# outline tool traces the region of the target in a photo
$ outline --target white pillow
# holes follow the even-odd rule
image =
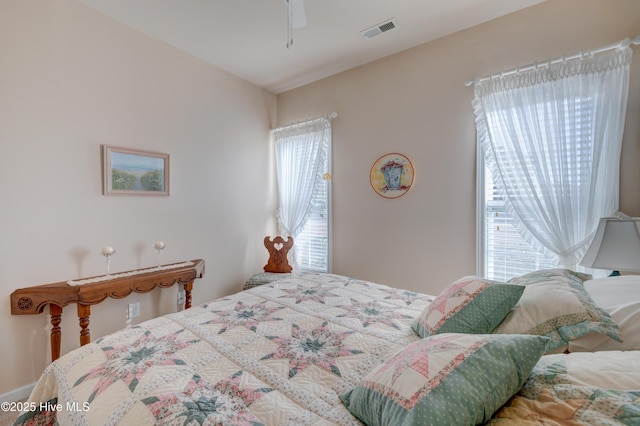
[[[620,327],[620,332],[623,342],[619,343],[603,335],[597,334],[591,334],[569,342],[568,346],[569,352],[590,352],[612,350],[640,350],[640,275],[623,275],[616,277],[611,277],[588,280],[583,283],[585,289],[589,294],[596,305],[610,314],[612,318]]]
[[[493,332],[497,334],[536,334],[551,338],[547,348],[550,353],[555,350],[564,351],[567,347],[568,342],[595,333],[620,341],[619,327],[607,312],[597,306],[583,286],[584,281],[591,278],[591,276],[564,269],[553,269],[536,271],[511,279],[509,284],[519,284],[526,287],[520,299],[513,309]]]

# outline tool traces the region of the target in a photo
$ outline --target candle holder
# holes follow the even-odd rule
[[[153,248],[154,248],[156,252],[157,262],[157,269],[159,269],[161,265],[161,257],[162,251],[165,247],[165,243],[161,241],[157,241],[153,244]]]
[[[114,248],[109,246],[106,246],[101,249],[101,254],[105,257],[106,261],[106,277],[110,277],[110,270],[111,256],[116,253]]]

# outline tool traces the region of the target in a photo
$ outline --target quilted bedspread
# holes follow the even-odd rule
[[[318,425],[329,424],[352,425],[361,423],[346,410],[338,395],[351,389],[374,367],[417,338],[411,328],[411,323],[431,300],[429,296],[391,288],[373,283],[330,274],[305,274],[241,292],[188,310],[154,319],[99,339],[65,355],[47,367],[32,393],[27,410],[20,418],[18,424],[108,425],[123,424],[230,425]]]
[[[522,425],[569,426],[616,425],[640,425],[640,351],[602,351],[604,352],[560,354],[543,356],[534,368],[521,390],[500,410],[489,424],[501,426]]]

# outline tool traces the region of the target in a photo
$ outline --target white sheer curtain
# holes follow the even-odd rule
[[[277,182],[279,198],[278,225],[280,234],[284,236],[292,236],[295,242],[298,233],[302,230],[308,219],[313,206],[313,199],[314,189],[323,178],[325,161],[331,136],[331,125],[329,119],[321,118],[273,130],[271,135],[274,139]],[[294,261],[295,263],[296,246],[294,242]]]
[[[560,267],[574,268],[586,250],[601,217],[613,214],[618,208],[620,155],[629,83],[629,69],[632,53],[626,42],[621,48],[605,54],[536,67],[532,70],[476,83],[473,104],[479,143],[518,230],[536,250],[554,255]]]

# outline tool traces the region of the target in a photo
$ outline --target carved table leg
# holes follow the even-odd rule
[[[188,310],[191,306],[192,300],[191,292],[193,287],[193,281],[184,284],[185,296],[185,304],[184,308]]]
[[[89,318],[90,316],[90,305],[77,304],[77,311],[79,319],[79,324],[81,328],[80,335],[80,342],[81,346],[90,343],[91,339],[90,335],[90,331],[88,327],[90,322]]]
[[[50,337],[51,343],[51,351],[52,361],[54,361],[60,357],[61,333],[61,327],[60,327],[62,312],[62,307],[54,304],[50,304],[51,325],[52,325]]]

